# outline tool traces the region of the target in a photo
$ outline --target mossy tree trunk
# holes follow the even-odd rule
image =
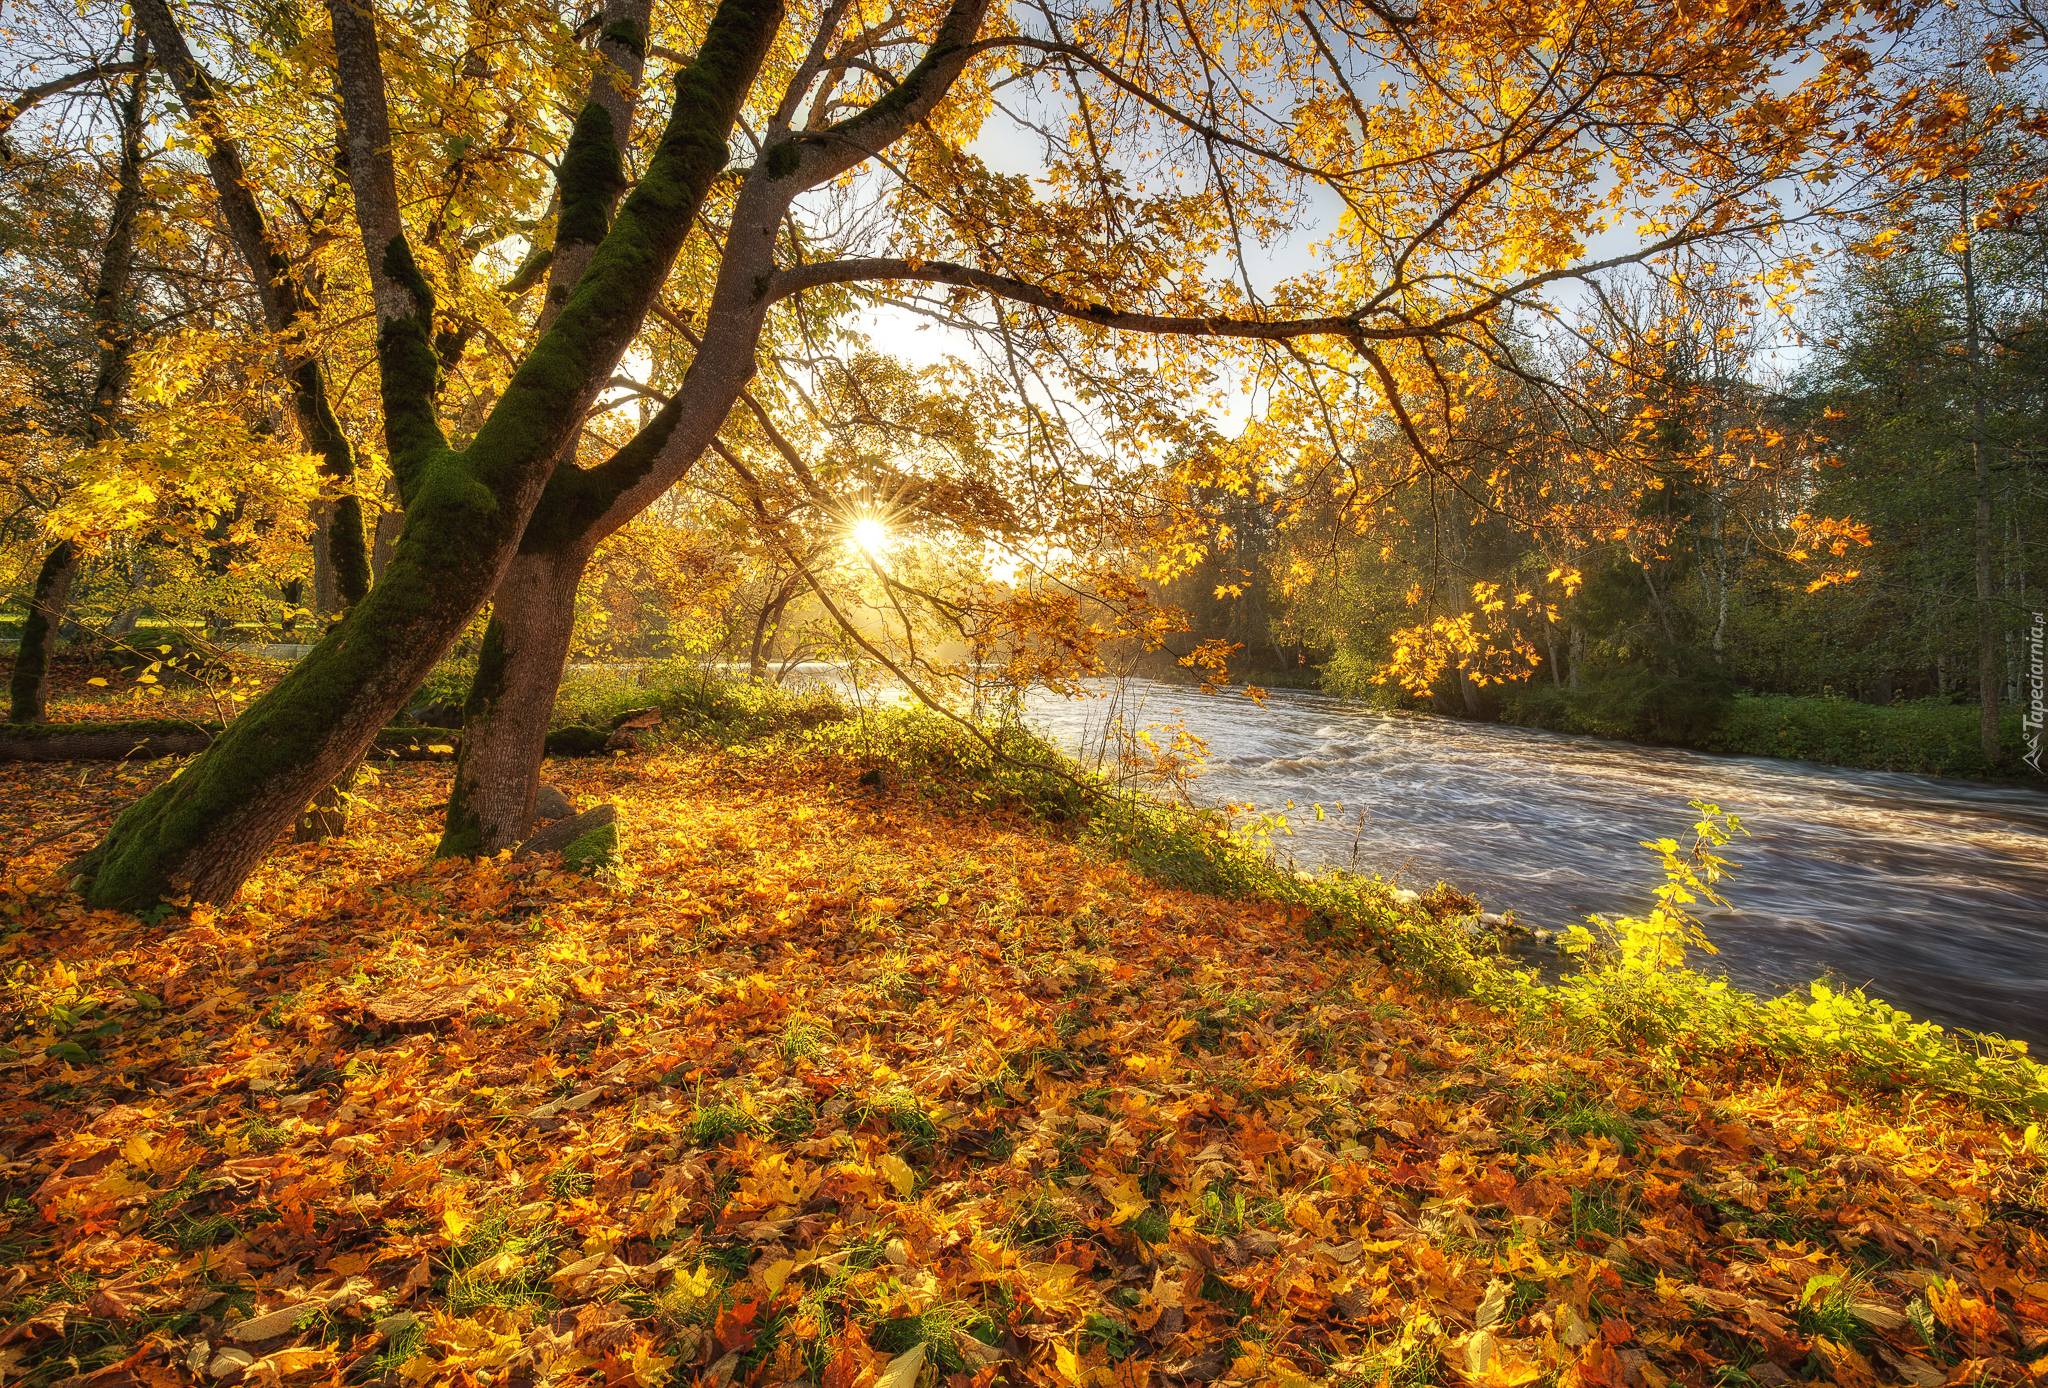
[[[953,0],[924,56],[885,98],[822,132],[792,130],[802,91],[817,73],[801,70],[763,134],[761,155],[744,175],[734,203],[703,333],[683,382],[658,414],[619,452],[589,469],[566,462],[554,471],[521,544],[521,559],[548,566],[548,581],[525,584],[506,601],[521,629],[498,622],[500,653],[489,668],[480,667],[463,744],[440,850],[443,855],[495,852],[529,813],[549,716],[568,654],[567,624],[573,619],[574,583],[596,547],[683,478],[713,443],[754,375],[756,353],[773,299],[768,290],[776,275],[775,242],[796,197],[848,173],[923,121],[965,69],[991,0]],[[519,679],[542,681],[512,698],[501,687],[516,657]],[[560,609],[546,618],[527,609],[545,594]],[[524,757],[529,765],[517,774],[508,769]],[[563,224],[568,225],[570,204],[565,191]]]
[[[531,820],[553,700],[572,643],[575,596],[592,550],[572,535],[568,546],[522,546],[495,593],[474,682],[463,711],[464,734],[439,856],[486,856],[521,840]],[[600,59],[587,95],[591,106],[603,112],[614,135],[611,159],[627,146],[637,110],[652,0],[607,0],[596,50]],[[622,187],[614,178],[618,163],[601,164],[606,151],[594,144],[584,146],[588,187],[603,194],[564,207],[547,269],[547,286],[537,326],[544,331],[566,307],[602,239]],[[575,470],[573,438],[557,464]]]
[[[378,351],[386,440],[407,518],[383,578],[275,688],[258,700],[182,775],[131,806],[75,868],[92,905],[133,910],[176,895],[225,903],[317,791],[359,758],[497,586],[513,557],[552,469],[652,304],[728,155],[729,132],[782,21],[780,0],[722,0],[697,54],[675,77],[676,98],[659,144],[563,309],[515,372],[467,451],[450,450],[438,424],[432,294],[400,225],[381,68],[371,13],[338,0],[330,6],[355,200],[378,318]],[[587,106],[564,159],[564,208],[594,195],[588,181],[572,186],[592,143],[609,144],[609,116]]]
[[[148,71],[139,67],[117,107],[121,140],[116,186],[92,304],[92,332],[99,345],[93,395],[81,433],[85,444],[96,444],[113,436],[129,381],[135,332],[125,312],[134,257],[135,234],[142,198],[144,111]],[[41,567],[17,649],[10,681],[10,722],[32,723],[46,720],[49,665],[84,551],[68,536],[52,546]],[[134,61],[141,65],[147,52],[139,40]]]

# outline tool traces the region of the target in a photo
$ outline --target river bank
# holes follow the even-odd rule
[[[1655,1009],[1516,1003],[1508,976],[1376,883],[1278,872],[1189,817],[1079,815],[1061,785],[975,762],[971,746],[892,720],[550,767],[574,800],[621,807],[628,865],[600,880],[533,862],[429,863],[444,772],[408,764],[379,777],[350,842],[282,848],[231,909],[138,919],[79,911],[48,876],[78,844],[55,837],[14,861],[0,886],[11,1008],[0,1066],[0,1240],[14,1269],[0,1322],[9,1368],[31,1386],[121,1363],[135,1376],[437,1380],[602,1371],[614,1382],[847,1383],[982,1371],[1038,1382],[1468,1382],[1638,1386],[1799,1380],[2024,1383],[2048,1342],[2045,1153],[2015,1120],[2048,1091],[1983,1095],[1822,1041],[1655,1029]],[[24,844],[98,788],[61,767],[0,766],[0,828]]]
[[[1983,780],[2048,789],[2048,778],[2024,764],[2029,745],[2019,710],[2007,710],[2001,720],[2001,761],[1987,764],[1982,747],[1980,713],[1977,706],[1927,699],[1878,706],[1851,699],[1734,693],[1667,716],[1652,704],[1611,697],[1599,691],[1533,684],[1504,700],[1500,720],[1515,725],[1732,755],[1780,757],[1850,768]]]
[[[1112,707],[1139,723],[1179,724],[1208,743],[1207,769],[1190,789],[1206,803],[1238,803],[1287,817],[1274,849],[1304,867],[1372,871],[1421,891],[1441,880],[1533,925],[1561,931],[1590,915],[1640,913],[1662,877],[1641,841],[1682,836],[1697,799],[1741,816],[1749,832],[1726,851],[1738,868],[1722,888],[1732,907],[1709,914],[1705,928],[1722,953],[1697,963],[1760,995],[1801,989],[1820,976],[1882,997],[1926,1019],[2048,1044],[2048,794],[2027,788],[1689,751],[1390,710],[1292,691],[1275,691],[1261,704],[1142,681],[1125,682],[1121,702],[1033,699],[1027,716],[1064,747],[1087,754]]]

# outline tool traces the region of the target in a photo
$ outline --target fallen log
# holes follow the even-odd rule
[[[0,724],[0,760],[43,762],[150,760],[194,754],[205,749],[224,727],[215,721],[145,719],[97,723]],[[460,740],[444,728],[400,727],[381,730],[369,755],[384,760],[447,760],[453,757]]]

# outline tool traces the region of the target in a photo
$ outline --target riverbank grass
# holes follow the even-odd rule
[[[1549,990],[1480,949],[1462,927],[1368,879],[1285,873],[1210,817],[1082,788],[926,721],[905,716],[551,765],[576,803],[620,806],[624,861],[594,877],[541,861],[431,862],[446,769],[407,763],[380,774],[350,842],[280,848],[232,908],[137,918],[84,911],[55,888],[69,815],[119,769],[0,766],[0,829],[29,848],[0,881],[7,1001],[0,1093],[0,1365],[22,1382],[531,1383],[912,1386],[1242,1384],[1594,1386],[2027,1383],[2048,1350],[2048,1218],[2038,1072],[2007,1052],[1943,1083],[1916,1051],[1852,1066],[1817,1033],[1768,1032],[1771,1004],[1728,1001],[1711,1017],[1683,971],[1603,965]]]
[[[1978,707],[1930,698],[1878,706],[1846,698],[1750,694],[1706,682],[1653,678],[1633,672],[1575,688],[1534,682],[1516,691],[1502,708],[1502,721],[1517,725],[1726,754],[1808,760],[1852,768],[2048,785],[2048,781],[2025,764],[2027,742],[2019,709],[2008,710],[2001,719],[2001,759],[1995,766],[1984,759]]]

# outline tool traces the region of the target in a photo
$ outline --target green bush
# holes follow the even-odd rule
[[[1980,777],[2021,772],[2024,743],[2017,709],[2002,719],[2001,748],[2006,756],[1996,767],[1986,762],[1982,750],[1979,707],[1931,699],[1880,706],[1843,699],[1769,695],[1735,699],[1728,716],[1697,745],[1709,751],[1797,758],[1872,769],[1935,775]]]

